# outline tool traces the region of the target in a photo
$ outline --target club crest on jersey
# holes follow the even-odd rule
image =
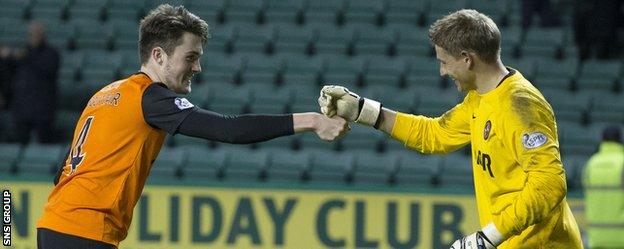
[[[491,122],[492,121],[488,120],[485,125],[484,128],[483,134],[484,140],[487,140],[489,137],[491,130]]]
[[[191,103],[185,98],[175,98],[174,102],[177,107],[181,110],[182,110],[194,107],[195,106]]]
[[[530,149],[531,149],[539,147],[543,145],[547,142],[547,138],[546,135],[540,132],[531,132],[533,133],[523,134],[522,139],[522,143],[525,148]]]

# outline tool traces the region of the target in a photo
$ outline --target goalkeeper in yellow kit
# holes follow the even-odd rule
[[[322,89],[319,104],[323,113],[329,116],[338,115],[361,124],[372,126],[389,134],[409,147],[424,153],[448,153],[468,144],[472,144],[472,158],[475,192],[482,229],[455,241],[450,248],[583,248],[578,227],[565,198],[567,192],[564,169],[560,155],[555,118],[551,107],[538,90],[516,70],[503,65],[500,59],[500,31],[490,18],[474,10],[460,10],[436,21],[429,29],[429,37],[434,45],[442,76],[451,76],[458,90],[468,93],[463,101],[441,116],[436,118],[399,113],[381,106],[379,102],[361,97],[340,86],[326,86]]]

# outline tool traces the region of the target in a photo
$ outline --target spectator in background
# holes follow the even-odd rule
[[[593,249],[598,248],[624,248],[624,215],[624,172],[624,146],[622,145],[620,127],[616,126],[609,126],[603,131],[601,144],[598,152],[590,158],[583,172],[583,182],[586,200],[585,205],[587,228],[587,233],[589,241],[589,247]]]
[[[60,56],[57,50],[46,43],[43,24],[38,22],[32,22],[29,26],[27,41],[27,47],[22,50],[18,50],[4,55],[4,59],[11,65],[10,68],[14,68],[13,75],[11,79],[10,89],[12,97],[9,103],[9,107],[15,123],[15,135],[18,141],[23,144],[30,142],[31,132],[35,131],[40,142],[45,143],[55,142],[53,126],[56,112],[57,86],[57,75],[59,67]]]
[[[619,22],[623,19],[622,6],[623,0],[611,0],[589,1],[577,0],[575,4],[574,19],[574,26],[575,40],[579,48],[580,59],[583,60],[593,57],[594,53],[598,59],[612,59],[617,57],[619,52],[618,47],[619,47],[617,30]]]
[[[553,10],[551,0],[523,0],[522,3],[521,14],[522,12],[522,29],[527,30],[532,24],[534,15],[538,13],[540,20],[540,25],[543,27],[551,27],[560,25],[560,22],[556,14]]]

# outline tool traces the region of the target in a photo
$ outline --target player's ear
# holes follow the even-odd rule
[[[151,57],[158,65],[162,65],[164,62],[164,58],[166,55],[164,51],[161,47],[157,46],[159,47],[154,47],[151,51]]]
[[[466,68],[471,69],[474,67],[475,59],[475,54],[467,51],[461,51],[460,55],[463,63],[466,65]]]

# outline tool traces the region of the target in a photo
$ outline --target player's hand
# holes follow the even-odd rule
[[[498,245],[502,243],[503,237],[492,222],[485,227],[481,230],[457,240],[451,245],[450,249],[495,249]]]
[[[350,130],[348,123],[344,118],[337,116],[331,117],[327,117],[323,115],[318,114],[318,118],[314,128],[315,133],[318,135],[320,139],[327,141],[332,141],[343,136],[345,134]]]
[[[351,122],[355,121],[355,122],[370,126],[374,126],[378,120],[381,109],[381,105],[379,102],[361,97],[344,87],[335,85],[327,85],[322,88],[318,101],[322,113],[329,117],[336,115],[340,116]]]

